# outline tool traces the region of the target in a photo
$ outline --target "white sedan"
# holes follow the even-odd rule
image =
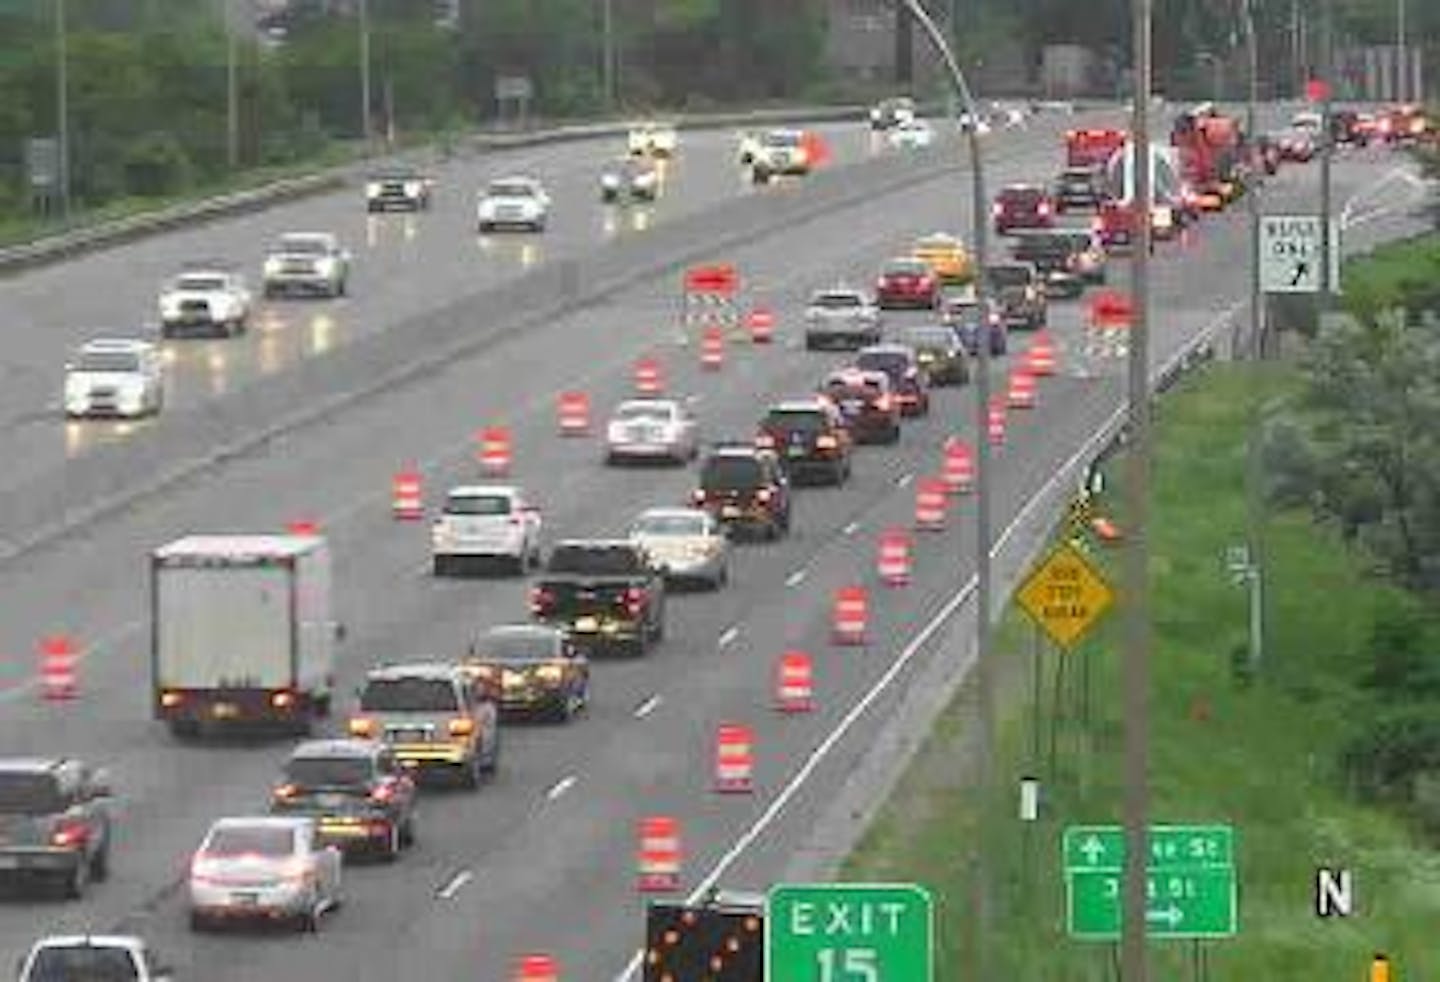
[[[724,529],[712,515],[701,509],[662,507],[649,509],[637,517],[630,527],[629,537],[643,548],[668,581],[702,582],[712,589],[719,589],[729,581],[730,542]]]
[[[244,332],[251,307],[251,294],[242,276],[228,270],[212,267],[190,269],[173,278],[162,291],[158,301],[162,335],[166,338],[193,331],[230,337]]]
[[[159,350],[152,342],[135,339],[102,339],[91,340],[81,347],[66,366],[63,398],[66,415],[71,418],[94,417],[136,418],[160,412],[164,399],[164,369]]]
[[[219,922],[232,920],[288,922],[305,931],[318,931],[321,917],[341,905],[341,852],[335,847],[318,844],[316,823],[312,818],[267,816],[222,819],[213,824],[191,861],[189,880],[191,929],[203,930]]]
[[[886,138],[891,147],[903,149],[918,149],[930,147],[934,141],[934,129],[925,119],[913,118],[898,123],[887,131]]]
[[[482,194],[477,205],[477,224],[479,232],[483,234],[500,229],[513,229],[543,232],[548,221],[551,199],[541,182],[534,178],[520,176],[493,180]]]
[[[698,422],[685,405],[679,401],[666,399],[635,399],[621,403],[606,426],[606,462],[612,464],[640,460],[671,462],[681,464],[694,459],[698,452]]]

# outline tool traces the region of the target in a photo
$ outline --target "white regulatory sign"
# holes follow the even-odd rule
[[[1321,218],[1315,215],[1267,215],[1261,217],[1259,253],[1261,288],[1265,293],[1316,293],[1320,291],[1322,278],[1321,262],[1322,249]],[[1340,252],[1338,223],[1331,223],[1330,285],[1333,292],[1339,292],[1338,259]]]

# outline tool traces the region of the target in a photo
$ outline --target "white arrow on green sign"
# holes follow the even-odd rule
[[[1147,936],[1158,939],[1216,938],[1233,936],[1238,930],[1238,901],[1235,870],[1234,832],[1230,826],[1156,826],[1150,827],[1150,853],[1147,874]],[[1063,831],[1062,852],[1066,882],[1068,930],[1075,938],[1112,941],[1120,937],[1122,913],[1122,887],[1125,852],[1124,832],[1120,826],[1070,826]]]

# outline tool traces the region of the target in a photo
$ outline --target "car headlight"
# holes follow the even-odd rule
[[[1155,222],[1158,227],[1167,228],[1173,224],[1173,213],[1171,208],[1167,206],[1158,206],[1155,210]]]
[[[601,179],[602,186],[606,188],[617,188],[620,184],[620,179],[617,175],[611,174],[604,174]]]
[[[552,683],[559,683],[563,678],[564,673],[562,667],[558,665],[547,664],[537,668],[535,674],[537,679],[544,682]]]
[[[409,197],[419,197],[423,190],[420,182],[416,181],[412,181],[404,183],[404,188],[405,194]]]
[[[272,256],[265,259],[263,268],[266,274],[271,274],[278,273],[282,266],[281,260],[277,257]]]
[[[366,188],[366,195],[370,198],[375,198],[381,196],[382,190],[381,185],[377,183],[367,183]]]

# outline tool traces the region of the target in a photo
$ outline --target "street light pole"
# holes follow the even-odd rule
[[[60,214],[63,221],[69,217],[71,187],[68,94],[68,63],[65,0],[56,0],[55,17],[57,64],[56,80],[57,90],[57,160]]]
[[[616,93],[613,0],[602,0],[602,91],[605,108],[614,111],[616,100]]]
[[[1323,83],[1322,115],[1320,136],[1322,150],[1320,176],[1321,252],[1319,310],[1323,312],[1329,309],[1333,285],[1331,281],[1331,218],[1333,207],[1332,171],[1334,143],[1332,124],[1333,104],[1333,0],[1322,0],[1321,79]]]
[[[362,135],[367,153],[371,149],[372,139],[371,96],[371,60],[370,51],[371,43],[368,4],[368,0],[359,0],[358,17],[359,23],[360,71]]]
[[[239,129],[237,47],[236,28],[233,22],[233,9],[228,0],[222,6],[226,36],[227,104],[227,162],[230,169],[235,170],[239,164]]]
[[[1407,19],[1406,0],[1396,0],[1397,57],[1398,69],[1396,100],[1402,103],[1409,101],[1410,64],[1407,55]]]
[[[949,43],[920,0],[896,0],[907,7],[914,21],[919,24],[946,68],[967,119],[967,140],[972,192],[972,237],[974,256],[976,304],[980,320],[977,330],[978,368],[975,381],[976,483],[976,677],[979,707],[979,725],[977,783],[981,790],[982,807],[988,807],[994,776],[994,686],[990,650],[990,627],[992,580],[991,557],[993,539],[990,512],[990,450],[987,436],[990,386],[990,323],[985,302],[989,291],[984,277],[988,258],[988,203],[984,179],[979,110],[969,85]],[[975,913],[975,979],[989,979],[987,938],[991,935],[990,848],[983,840],[977,852]]]
[[[1246,485],[1250,607],[1250,638],[1249,665],[1252,676],[1258,675],[1264,656],[1265,617],[1264,612],[1266,559],[1260,437],[1260,378],[1252,377],[1249,387],[1249,440],[1246,459],[1247,475]],[[1261,190],[1263,182],[1264,158],[1258,157],[1257,116],[1259,93],[1258,37],[1255,29],[1254,0],[1245,0],[1244,14],[1246,26],[1249,70],[1246,130],[1251,149],[1253,181],[1246,195],[1250,238],[1249,275],[1250,309],[1250,357],[1255,363],[1265,358],[1266,316],[1260,271]]]
[[[1148,538],[1151,453],[1152,449],[1149,371],[1149,269],[1153,215],[1149,120],[1152,67],[1152,0],[1132,0],[1134,70],[1132,127],[1134,188],[1133,219],[1132,325],[1127,372],[1129,446],[1126,471],[1127,511],[1133,530],[1124,553],[1124,636],[1123,663],[1125,723],[1123,768],[1125,787],[1123,806],[1125,857],[1122,888],[1122,974],[1125,982],[1144,982],[1148,979],[1147,948],[1147,887],[1149,803],[1148,779],[1151,633],[1149,602]]]

